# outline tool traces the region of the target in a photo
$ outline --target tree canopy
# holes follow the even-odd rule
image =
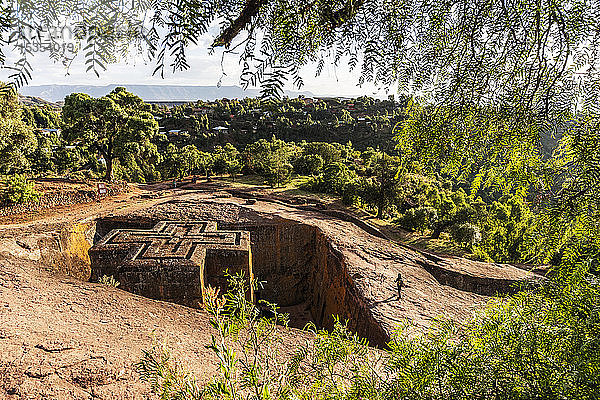
[[[144,147],[150,148],[150,153],[155,146],[148,140],[158,132],[158,125],[149,111],[149,105],[145,104],[142,99],[126,91],[123,87],[118,87],[106,96],[95,99],[86,94],[76,93],[66,96],[63,111],[64,133],[67,139],[72,142],[84,147],[90,147],[101,155],[106,163],[106,179],[112,179],[113,173],[113,161],[117,157],[126,162],[136,162],[130,158],[145,152]],[[146,154],[143,159],[151,158]]]
[[[37,140],[33,132],[32,127],[26,124],[22,119],[22,109],[19,104],[16,92],[12,90],[0,91],[0,174],[12,174],[24,171],[30,166],[30,160],[28,157],[34,152],[37,146]],[[1,82],[0,87],[5,87]]]
[[[238,55],[243,69],[241,80],[244,85],[261,84],[266,94],[278,94],[286,80],[302,87],[303,79],[301,67],[315,62],[319,73],[326,62],[338,65],[347,64],[360,73],[359,84],[368,81],[385,87],[396,86],[402,92],[420,95],[437,103],[485,104],[496,103],[542,111],[570,111],[577,105],[597,107],[600,25],[600,4],[594,0],[459,0],[451,1],[405,0],[192,0],[123,3],[119,1],[91,2],[61,0],[36,2],[7,1],[2,3],[5,12],[0,20],[0,34],[3,41],[15,49],[21,56],[15,64],[7,64],[3,54],[0,60],[6,68],[13,68],[12,81],[23,85],[31,75],[30,57],[43,45],[53,59],[71,60],[78,52],[84,56],[88,71],[99,73],[109,64],[134,51],[156,64],[156,74],[162,74],[165,69],[180,70],[190,67],[186,52],[189,46],[197,44],[202,34],[216,32],[211,48],[224,47],[227,51]]]

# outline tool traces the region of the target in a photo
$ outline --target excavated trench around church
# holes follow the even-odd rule
[[[259,293],[260,298],[276,304],[285,312],[290,313],[290,326],[301,328],[310,320],[318,326],[329,329],[334,325],[333,315],[348,321],[348,327],[353,331],[368,339],[373,345],[384,345],[389,339],[388,334],[373,317],[366,302],[353,283],[341,253],[333,247],[321,230],[314,226],[281,218],[274,221],[265,221],[237,223],[217,221],[218,230],[242,230],[250,232],[252,256],[252,267],[255,278],[265,283]],[[161,220],[152,218],[128,217],[120,216],[100,218],[95,221],[92,229],[94,244],[113,229],[150,229]]]

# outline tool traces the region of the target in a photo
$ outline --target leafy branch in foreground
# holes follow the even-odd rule
[[[528,111],[498,107],[424,107],[412,104],[408,111],[408,118],[397,125],[395,131],[399,152],[404,159],[420,163],[426,172],[451,177],[454,182],[471,190],[471,196],[485,196],[494,201],[502,196],[510,199],[513,204],[530,216],[521,219],[528,226],[512,227],[524,234],[514,245],[523,249],[517,251],[521,260],[530,263],[559,265],[562,258],[568,255],[565,265],[571,265],[573,260],[596,259],[600,244],[600,197],[598,189],[600,180],[600,114],[589,113],[565,114],[558,118],[544,121]],[[501,231],[492,227],[491,231]],[[493,251],[499,255],[503,252]]]
[[[218,362],[218,368],[213,378],[201,385],[179,364],[173,360],[165,347],[157,345],[143,354],[143,359],[137,366],[142,377],[162,399],[375,399],[537,399],[595,399],[600,388],[597,375],[600,365],[600,285],[588,275],[590,261],[561,269],[572,273],[551,279],[535,288],[522,291],[512,297],[493,300],[466,325],[460,327],[446,321],[436,321],[428,332],[420,333],[408,328],[398,330],[386,350],[370,349],[366,342],[350,332],[338,321],[332,331],[319,330],[310,325],[305,333],[293,333],[300,343],[294,350],[289,345],[292,332],[277,324],[280,314],[265,319],[245,298],[243,277],[232,277],[232,287],[239,289],[220,298],[214,290],[210,294],[207,309],[216,332],[207,346],[212,350]]]
[[[156,73],[162,73],[168,64],[174,71],[189,68],[187,48],[201,42],[201,36],[217,29],[209,49],[224,47],[226,53],[240,58],[242,85],[261,85],[265,95],[278,96],[287,81],[301,87],[303,81],[300,71],[304,65],[316,64],[319,74],[327,61],[335,66],[347,64],[359,73],[358,83],[372,82],[387,87],[397,85],[400,92],[420,95],[434,103],[516,105],[546,113],[570,110],[580,101],[586,109],[597,110],[600,54],[597,50],[600,40],[598,22],[600,10],[592,0],[542,1],[508,0],[436,2],[425,0],[239,0],[118,1],[88,2],[62,0],[50,2],[2,2],[4,17],[0,17],[0,40],[22,54],[17,66],[1,65],[17,70],[13,83],[20,86],[29,80],[29,47],[51,44],[48,48],[51,59],[61,59],[68,64],[78,53],[82,53],[89,71],[97,72],[108,62],[115,62],[133,52],[157,63]],[[63,32],[68,26],[77,27],[77,32]]]

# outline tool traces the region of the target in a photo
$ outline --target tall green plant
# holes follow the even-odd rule
[[[522,291],[512,297],[494,299],[463,327],[446,321],[436,321],[428,331],[419,333],[408,325],[398,329],[386,350],[369,349],[366,342],[350,332],[338,320],[331,331],[319,330],[312,324],[307,328],[309,335],[304,343],[294,349],[286,348],[284,336],[292,333],[276,324],[280,316],[273,307],[274,318],[262,318],[255,307],[246,301],[244,277],[235,277],[231,288],[235,290],[220,298],[214,290],[209,293],[207,307],[215,333],[207,347],[213,351],[218,361],[216,375],[209,383],[200,386],[160,345],[145,353],[137,369],[163,399],[191,399],[210,398],[233,399],[429,399],[461,399],[510,400],[533,399],[596,399],[600,384],[597,375],[600,363],[600,285],[588,275],[590,262],[573,264],[562,270],[571,272]]]

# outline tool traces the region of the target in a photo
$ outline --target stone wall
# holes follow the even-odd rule
[[[111,231],[115,229],[152,229],[160,220],[156,218],[151,218],[137,217],[135,218],[119,216],[110,216],[105,218],[101,218],[96,221],[95,229],[94,244],[105,236]]]
[[[97,189],[90,190],[66,191],[62,193],[43,194],[38,202],[31,202],[23,204],[19,204],[10,206],[0,206],[0,217],[18,214],[27,213],[50,208],[77,204],[93,202],[98,200]],[[110,196],[122,193],[128,191],[128,185],[124,182],[107,184],[107,195]]]

